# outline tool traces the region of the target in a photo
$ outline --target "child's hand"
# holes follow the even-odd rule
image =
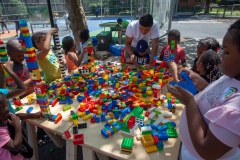
[[[173,61],[171,62],[169,62],[169,64],[173,70],[177,70],[178,66],[177,68],[177,64]]]
[[[199,81],[199,77],[200,79],[199,75],[191,70],[184,68],[183,68],[179,70],[179,74],[182,72],[186,72],[191,80],[192,80],[195,85],[197,85]]]
[[[8,123],[16,128],[20,127],[21,128],[20,120],[19,117],[12,113],[8,113],[7,117],[10,117],[8,119]]]
[[[56,28],[51,28],[48,33],[52,35],[56,33],[58,33],[58,29]]]
[[[137,62],[134,54],[132,55],[130,55],[130,59],[133,64],[137,64]]]
[[[168,91],[177,99],[179,99],[181,103],[187,106],[188,105],[194,103],[192,102],[196,103],[194,97],[194,95],[189,92],[181,87],[176,85],[177,86],[170,86],[168,83],[167,87]]]
[[[83,48],[82,54],[88,54],[88,49],[87,51],[88,47],[84,47],[86,48]]]
[[[34,113],[33,114],[33,118],[42,118],[43,116],[41,111]]]

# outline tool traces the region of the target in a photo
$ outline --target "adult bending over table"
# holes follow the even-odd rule
[[[148,43],[151,38],[152,46],[151,55],[149,63],[146,66],[147,69],[149,69],[153,66],[151,64],[154,57],[157,54],[159,37],[159,31],[157,22],[153,20],[153,19],[152,15],[148,14],[145,14],[141,16],[139,20],[131,22],[128,26],[126,32],[126,41],[125,46],[126,44],[125,53],[125,60],[129,58],[129,56],[133,64],[136,64],[136,61],[134,52],[136,49],[136,48],[138,41],[143,40],[147,41]]]

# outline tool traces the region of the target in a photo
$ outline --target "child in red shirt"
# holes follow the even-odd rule
[[[184,49],[185,48],[180,47],[178,44],[180,41],[180,32],[178,30],[174,29],[172,30],[168,33],[168,45],[164,46],[161,51],[159,59],[162,61],[163,60],[170,57],[171,51],[170,44],[171,46],[171,41],[175,41],[175,48],[174,52],[175,56],[174,61],[177,65],[181,59],[182,66],[185,67],[186,65],[186,53]]]

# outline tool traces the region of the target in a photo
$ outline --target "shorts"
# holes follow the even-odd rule
[[[6,27],[6,23],[4,22],[2,22],[1,25],[1,27]]]

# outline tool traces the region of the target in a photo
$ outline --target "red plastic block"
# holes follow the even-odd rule
[[[91,118],[90,122],[91,120],[91,123],[95,123],[95,118]]]
[[[84,134],[75,134],[73,138],[73,142],[75,144],[73,145],[84,144]]]
[[[160,142],[158,138],[158,136],[152,136],[154,141],[154,145],[155,145],[159,142]]]
[[[145,116],[148,117],[150,114],[150,112],[145,112]]]
[[[58,100],[58,98],[55,98],[53,102],[52,103],[52,107],[53,107],[57,104]]]
[[[64,133],[66,138],[67,138],[71,137],[71,135],[69,131],[67,129]]]
[[[128,121],[128,128],[131,129],[132,129],[135,124],[136,119],[135,116],[131,116]]]

